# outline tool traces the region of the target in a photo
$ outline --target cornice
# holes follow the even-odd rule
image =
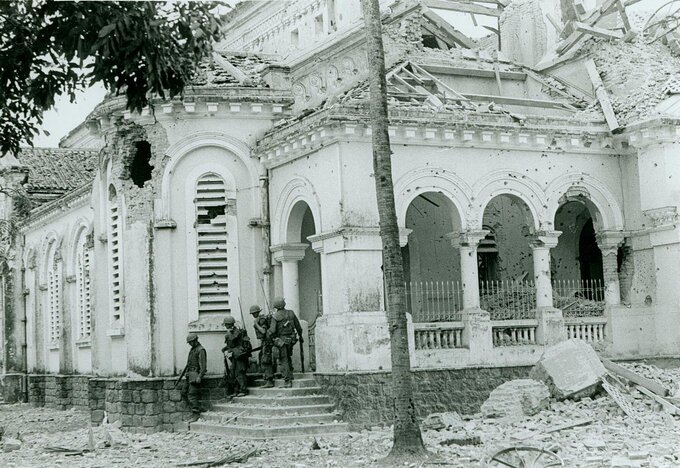
[[[623,148],[631,147],[634,148],[641,148],[662,143],[676,143],[680,142],[680,118],[660,116],[637,122],[627,125],[622,133],[615,136],[615,142]]]
[[[462,148],[477,148],[507,150],[525,150],[558,153],[620,155],[622,151],[614,146],[610,132],[604,125],[597,123],[584,123],[580,125],[556,119],[548,120],[544,118],[542,124],[527,123],[520,125],[507,121],[503,115],[462,116],[438,114],[434,116],[423,117],[423,113],[407,115],[395,115],[391,113],[389,132],[392,144]],[[335,109],[320,111],[286,127],[274,131],[259,140],[255,152],[265,167],[272,168],[307,155],[325,146],[342,141],[353,141],[370,143],[372,134],[367,115],[342,113]]]
[[[20,231],[24,233],[38,226],[46,224],[60,216],[65,211],[79,208],[87,204],[93,183],[89,182],[74,190],[55,200],[46,203],[36,208],[31,211],[27,220],[19,226]]]

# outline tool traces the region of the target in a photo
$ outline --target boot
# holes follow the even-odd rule
[[[274,382],[271,380],[267,380],[265,384],[261,387],[264,388],[273,388],[274,386]]]
[[[283,388],[292,388],[292,381],[286,381],[283,386]]]

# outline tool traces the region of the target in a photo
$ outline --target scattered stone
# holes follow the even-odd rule
[[[552,395],[559,400],[568,399],[577,399],[594,395],[598,388],[606,371],[592,347],[582,340],[570,339],[546,349],[540,360],[533,368],[530,374],[530,378],[544,382],[548,387]]]
[[[550,393],[547,386],[541,382],[530,379],[519,379],[506,382],[492,391],[488,399],[482,404],[481,412],[484,417],[516,417],[526,415],[534,415],[549,407],[549,403]]]
[[[3,444],[3,451],[6,452],[11,452],[20,449],[22,444],[20,443],[22,442],[17,439],[13,438],[5,438]]]
[[[628,467],[633,467],[637,466],[637,464],[632,462],[628,457],[621,455],[616,455],[612,457],[611,464],[610,466],[613,468],[615,467],[619,468]]]
[[[453,437],[440,441],[440,445],[448,446],[453,445],[458,445],[462,446],[471,445],[479,445],[482,443],[481,438],[477,435],[467,435],[467,434],[460,437]]]
[[[602,449],[606,448],[606,444],[602,438],[598,436],[587,436],[582,442],[584,446],[590,449]]]
[[[422,429],[429,430],[439,430],[449,428],[454,429],[460,429],[464,427],[465,423],[458,413],[454,412],[448,412],[444,413],[434,413],[427,416],[421,425]]]

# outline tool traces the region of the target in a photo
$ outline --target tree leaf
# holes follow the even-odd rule
[[[102,38],[106,36],[113,31],[116,27],[116,23],[115,23],[102,27],[98,34],[98,37]]]

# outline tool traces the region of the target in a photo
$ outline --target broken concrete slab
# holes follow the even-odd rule
[[[13,438],[6,438],[3,442],[3,451],[6,452],[11,452],[20,449],[22,444],[20,440]]]
[[[555,345],[547,349],[530,373],[530,378],[544,382],[549,387],[551,395],[559,400],[570,398],[575,399],[594,395],[607,372],[593,348],[584,341],[576,339],[570,339]]]
[[[457,412],[446,412],[444,413],[435,413],[428,415],[420,426],[424,429],[439,430],[449,428],[455,430],[464,428],[464,421]]]
[[[549,407],[550,392],[547,386],[543,383],[539,381],[530,379],[519,379],[506,382],[492,391],[488,399],[482,404],[481,412],[484,417],[515,417],[527,415],[533,415]]]

